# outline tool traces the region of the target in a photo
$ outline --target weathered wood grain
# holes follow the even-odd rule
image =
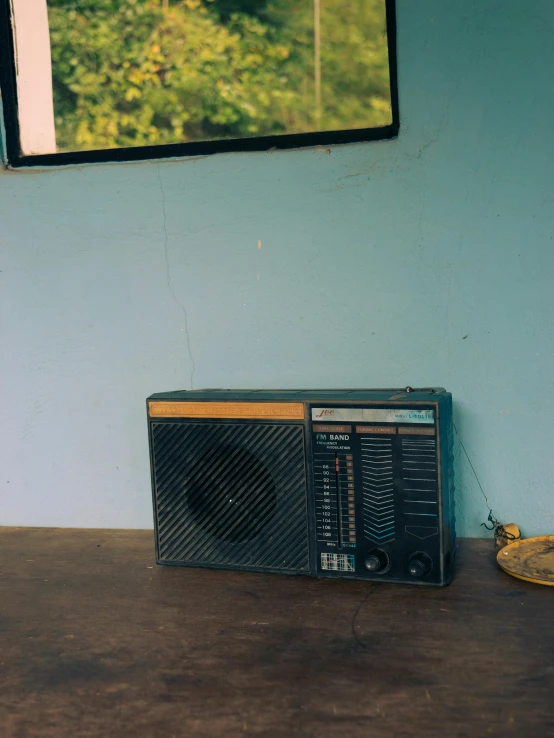
[[[333,738],[427,736],[554,736],[554,602],[552,589],[512,579],[496,568],[492,542],[480,540],[461,541],[456,578],[450,588],[440,589],[218,571],[155,567],[152,532],[0,528],[0,734],[3,738],[72,737],[130,738],[240,736]]]

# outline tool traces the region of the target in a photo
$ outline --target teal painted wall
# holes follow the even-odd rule
[[[150,527],[151,515],[144,399],[152,391],[193,387],[332,387],[444,385],[454,393],[456,422],[498,518],[518,521],[526,535],[554,533],[554,284],[554,143],[554,100],[550,76],[554,67],[554,4],[549,0],[398,0],[398,46],[401,128],[398,140],[317,150],[227,155],[184,161],[75,167],[56,170],[0,173],[2,416],[0,522],[15,525]],[[457,453],[458,533],[480,536],[487,509],[464,459]]]

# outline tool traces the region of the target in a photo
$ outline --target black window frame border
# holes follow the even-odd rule
[[[235,153],[315,147],[326,147],[351,143],[358,143],[395,138],[399,130],[399,115],[397,73],[396,0],[385,0],[392,121],[389,125],[375,128],[314,132],[211,141],[190,142],[104,149],[96,149],[57,153],[25,155],[21,153],[14,42],[10,0],[0,0],[0,85],[4,118],[6,163],[10,168],[31,167],[43,167],[97,163],[142,161],[204,156],[219,153]]]

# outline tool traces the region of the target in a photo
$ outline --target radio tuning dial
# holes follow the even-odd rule
[[[432,569],[432,560],[428,555],[422,552],[418,552],[411,556],[408,563],[408,571],[410,575],[415,578],[421,578],[427,575]]]
[[[365,564],[366,568],[370,571],[378,571],[381,567],[380,561],[376,556],[372,555],[368,555],[365,560]]]
[[[373,549],[367,552],[364,563],[367,570],[372,573],[381,573],[385,571],[389,568],[390,561],[387,553],[381,549]]]

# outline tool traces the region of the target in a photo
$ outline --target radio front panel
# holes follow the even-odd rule
[[[437,421],[434,408],[341,408],[328,406],[310,408],[313,483],[315,514],[316,564],[319,576],[349,576],[375,578],[441,581],[441,506],[440,501]]]

